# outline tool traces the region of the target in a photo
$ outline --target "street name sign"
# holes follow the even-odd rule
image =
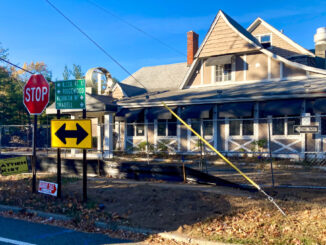
[[[1,175],[5,176],[23,173],[28,172],[28,168],[27,159],[26,157],[14,157],[12,158],[0,159],[0,167]]]
[[[50,95],[49,97],[50,88],[48,83],[44,77],[40,74],[33,74],[35,75],[31,75],[31,76],[27,82],[24,87],[23,94],[23,100],[24,104],[30,115],[38,115],[42,114],[42,113],[48,104]]]
[[[57,196],[57,192],[58,186],[56,183],[53,183],[40,180],[39,185],[38,192],[41,193],[50,195],[55,196]]]
[[[55,82],[55,102],[56,108],[57,110],[62,109],[84,109],[86,108],[85,99],[85,81],[84,79],[80,79],[78,80],[73,80],[59,81]]]
[[[92,148],[92,141],[91,120],[86,119],[84,120],[51,120],[51,146],[54,148],[75,148],[88,149]]]
[[[295,132],[304,133],[318,133],[318,126],[314,126],[298,125],[294,125],[294,130]]]

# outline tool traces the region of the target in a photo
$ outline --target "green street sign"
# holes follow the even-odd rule
[[[55,82],[55,101],[56,109],[85,109],[86,104],[85,101],[85,81],[84,79],[80,79],[78,80],[73,80],[59,81]]]

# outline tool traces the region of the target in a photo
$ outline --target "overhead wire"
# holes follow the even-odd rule
[[[0,57],[0,60],[10,65],[26,72],[32,74],[30,75],[36,74],[32,72],[17,65],[12,63],[12,62],[9,61]],[[21,83],[17,80],[17,81],[20,86],[22,90],[23,88],[23,87]]]
[[[34,73],[17,65],[14,64],[7,60],[0,57],[0,60],[9,64],[12,66],[16,67],[17,68],[33,75]]]
[[[87,0],[88,2],[104,12],[123,22],[127,25],[140,32],[150,38],[158,42],[164,46],[184,56],[186,56],[186,54],[177,49],[176,49],[172,46],[164,42],[156,37],[152,35],[140,28],[122,18],[111,11],[99,5],[93,1],[89,0]]]
[[[67,16],[51,2],[49,0],[45,0],[52,8],[62,16],[72,25],[81,33],[90,41],[99,49],[116,64],[123,70],[138,83],[147,91],[146,87],[137,79],[117,60],[111,55],[99,44],[84,31]]]

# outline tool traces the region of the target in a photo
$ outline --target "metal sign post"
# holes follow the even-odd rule
[[[31,76],[27,82],[24,87],[23,94],[23,102],[30,115],[34,115],[33,139],[32,158],[32,173],[33,177],[32,182],[32,192],[36,194],[36,149],[37,143],[37,115],[41,115],[44,110],[48,104],[50,95],[49,96],[50,91],[50,87],[48,83],[44,77],[40,74],[36,74]]]
[[[83,202],[87,202],[87,163],[86,161],[87,153],[86,149],[83,149]],[[83,119],[86,119],[86,109],[84,109],[83,112]],[[90,137],[91,139],[91,135],[90,133]]]
[[[35,193],[36,193],[36,151],[37,133],[37,115],[34,115],[34,119],[33,134],[33,140],[32,157],[32,192]]]
[[[57,196],[59,198],[61,198],[61,148],[57,148],[57,185],[58,183]],[[57,110],[57,119],[61,119],[59,118],[61,117],[60,110]]]
[[[86,119],[86,104],[85,99],[86,95],[85,82],[84,78],[77,80],[56,81],[55,85],[55,103],[57,111],[57,120],[51,120],[51,147],[57,148],[57,179],[58,185],[57,196],[61,198],[61,155],[60,148],[79,148],[83,149],[83,201],[87,202],[87,176],[86,149],[92,147],[91,120],[60,120],[60,109],[83,109],[83,119]]]

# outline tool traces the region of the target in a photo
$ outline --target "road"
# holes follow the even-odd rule
[[[86,245],[109,244],[133,244],[128,241],[119,239],[111,238],[105,235],[101,234],[88,233],[80,232],[60,227],[36,223],[8,218],[0,217],[0,244],[33,245],[61,245],[65,244],[74,245]]]

